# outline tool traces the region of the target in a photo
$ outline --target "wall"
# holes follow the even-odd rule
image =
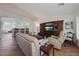
[[[76,20],[76,37],[75,42],[78,46],[79,48],[79,17],[77,17]]]
[[[78,32],[77,29],[78,26],[77,26],[79,22],[79,10],[73,15],[75,16],[74,25],[74,31],[76,35],[75,36],[74,42],[79,48],[79,39],[76,37],[78,37],[77,32]]]
[[[1,17],[0,19],[0,39],[1,37]]]

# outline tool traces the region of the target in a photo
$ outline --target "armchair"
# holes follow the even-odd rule
[[[70,43],[70,46],[72,44],[74,37],[74,33],[70,32],[67,32],[66,35],[66,41]]]
[[[51,35],[53,36],[49,37],[48,38],[49,43],[53,45],[55,47],[53,48],[60,49],[62,48],[62,44],[63,44],[65,40],[63,31],[61,31],[58,38],[58,36]]]

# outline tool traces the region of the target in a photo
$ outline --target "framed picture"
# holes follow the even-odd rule
[[[73,29],[73,22],[66,22],[65,25],[65,29]]]

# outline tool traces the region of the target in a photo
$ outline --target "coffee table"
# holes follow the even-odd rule
[[[51,54],[52,57],[54,54],[54,50],[53,45],[49,44],[46,46],[41,46],[40,49],[40,56],[42,51],[45,55],[49,56]]]

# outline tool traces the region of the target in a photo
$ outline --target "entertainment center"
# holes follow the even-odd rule
[[[48,37],[52,35],[59,36],[60,31],[63,31],[63,20],[59,20],[61,21],[54,21],[43,23],[40,24],[40,35],[44,37],[44,36]]]

